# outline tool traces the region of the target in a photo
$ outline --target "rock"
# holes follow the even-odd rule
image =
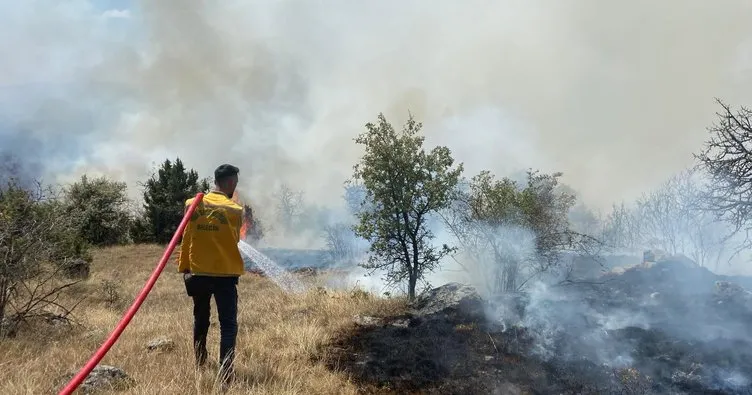
[[[80,258],[77,258],[65,264],[64,269],[64,273],[67,277],[75,279],[85,279],[89,277],[90,273],[90,262]]]
[[[175,346],[175,342],[171,339],[165,337],[162,337],[151,340],[146,347],[149,351],[170,351],[174,350]]]
[[[719,299],[723,299],[744,300],[748,299],[752,296],[752,292],[747,291],[741,286],[735,283],[727,281],[716,281],[715,283],[714,296]]]
[[[394,320],[391,324],[393,327],[402,328],[408,328],[410,325],[410,320],[408,319],[396,319],[398,320]]]
[[[484,320],[485,316],[485,303],[475,289],[470,286],[457,283],[449,283],[431,290],[423,294],[413,303],[413,307],[417,316],[421,316],[446,315],[456,319],[473,321],[478,320]]]
[[[382,324],[383,322],[382,320],[376,317],[369,316],[355,315],[353,318],[354,322],[358,325],[363,326],[378,326]]]
[[[498,386],[493,392],[494,395],[521,395],[522,391],[519,387],[509,382],[505,382]]]
[[[643,253],[643,263],[652,262],[657,262],[661,260],[666,254],[665,252],[659,249],[654,249],[650,250],[645,250]]]
[[[752,292],[748,291],[738,284],[727,281],[716,281],[713,291],[713,299],[716,304],[725,305],[737,312],[746,312],[747,314],[752,311]]]
[[[84,394],[91,394],[105,390],[124,390],[129,388],[135,384],[135,380],[128,376],[125,371],[117,367],[106,365],[98,365],[93,369],[81,384],[79,388]],[[74,377],[76,373],[72,373],[66,377],[66,382]]]
[[[11,338],[16,337],[18,330],[18,321],[5,317],[0,322],[0,338],[4,337]]]
[[[680,388],[687,390],[699,391],[700,392],[704,390],[704,385],[702,377],[694,372],[695,368],[694,370],[688,372],[680,371],[676,371],[671,374],[671,382]]]
[[[301,276],[305,276],[312,277],[318,275],[319,272],[318,269],[311,267],[302,267],[304,268],[300,268],[292,270],[292,272]]]

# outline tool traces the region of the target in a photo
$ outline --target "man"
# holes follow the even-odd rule
[[[216,169],[214,175],[215,188],[203,197],[184,232],[181,246],[178,271],[183,273],[187,295],[192,296],[194,321],[193,337],[196,362],[197,366],[203,366],[207,358],[206,340],[210,324],[210,302],[213,294],[216,304],[220,326],[220,371],[226,383],[232,378],[234,354],[237,331],[237,286],[239,277],[244,273],[244,263],[237,246],[242,220],[242,208],[231,200],[238,182],[239,168],[224,163]],[[195,198],[185,201],[186,210]]]

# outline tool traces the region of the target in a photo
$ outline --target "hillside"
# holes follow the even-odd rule
[[[746,331],[752,321],[752,294],[726,277],[718,276],[679,256],[661,261],[613,271],[585,283],[508,295],[484,302],[473,288],[457,283],[446,284],[421,295],[411,307],[400,299],[380,299],[361,291],[324,289],[336,272],[299,271],[297,277],[314,285],[306,295],[287,295],[269,279],[251,272],[241,280],[237,369],[239,378],[228,391],[232,394],[432,394],[483,393],[506,394],[665,394],[745,394],[752,389],[747,373],[752,367],[752,341]],[[96,250],[90,278],[65,294],[63,304],[84,297],[72,325],[55,318],[35,323],[33,328],[22,328],[17,336],[0,341],[1,365],[13,369],[0,369],[0,393],[53,393],[98,348],[150,274],[163,249],[157,246],[129,246]],[[207,394],[215,391],[216,363],[200,373],[194,370],[190,346],[192,321],[191,302],[184,294],[182,280],[170,265],[139,312],[101,364],[122,368],[132,379],[120,394]],[[214,310],[210,352],[215,359],[218,347],[218,329]]]
[[[240,378],[228,393],[275,394],[306,394],[357,393],[357,387],[346,374],[328,368],[325,362],[328,344],[336,334],[352,326],[352,317],[357,314],[386,315],[400,312],[403,304],[399,301],[379,300],[357,292],[316,292],[298,297],[284,294],[269,280],[250,274],[240,282],[239,330],[237,367]],[[64,295],[69,301],[81,296],[87,297],[75,311],[76,324],[35,325],[34,330],[22,330],[17,337],[0,341],[0,366],[0,394],[49,393],[65,383],[64,376],[80,368],[108,335],[152,271],[163,250],[157,246],[128,246],[96,250],[91,277]],[[192,307],[174,266],[170,264],[127,329],[101,363],[122,368],[137,384],[124,392],[131,394],[206,394],[212,391],[216,366],[201,374],[194,371],[191,351]],[[148,342],[165,336],[175,342],[174,350],[165,352],[148,351]],[[218,331],[216,311],[213,305],[210,356],[216,358],[218,346]]]

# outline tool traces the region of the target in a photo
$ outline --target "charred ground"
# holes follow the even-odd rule
[[[739,285],[679,257],[673,257],[657,263],[636,266],[616,273],[608,273],[585,285],[573,285],[524,294],[508,295],[489,302],[484,301],[468,287],[450,283],[423,296],[406,315],[391,317],[356,317],[354,326],[341,334],[328,353],[327,367],[350,374],[366,393],[527,393],[602,394],[606,393],[741,394],[752,393],[752,385],[745,372],[752,372],[752,343],[748,329],[752,323],[752,295]]]

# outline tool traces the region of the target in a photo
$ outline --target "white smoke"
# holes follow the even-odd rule
[[[423,123],[431,144],[448,144],[471,173],[484,167],[497,172],[528,166],[560,171],[588,204],[602,206],[634,196],[690,163],[713,117],[715,96],[740,104],[749,102],[749,59],[741,56],[750,45],[752,6],[745,0],[730,0],[721,4],[698,0],[680,2],[503,1],[433,2],[388,0],[374,3],[279,1],[275,2],[125,1],[98,3],[79,0],[57,4],[32,0],[21,2],[3,1],[0,17],[0,101],[13,103],[13,111],[2,109],[2,135],[21,134],[21,125],[30,125],[42,144],[57,148],[37,159],[48,173],[93,172],[112,174],[134,186],[146,176],[153,162],[177,156],[206,176],[218,163],[231,162],[241,167],[245,190],[257,201],[268,204],[270,187],[281,180],[300,187],[311,199],[324,202],[336,199],[360,152],[351,139],[382,110],[396,123],[402,123],[409,109]],[[64,98],[51,101],[46,94],[56,84]],[[24,101],[30,85],[40,86],[41,94]]]

